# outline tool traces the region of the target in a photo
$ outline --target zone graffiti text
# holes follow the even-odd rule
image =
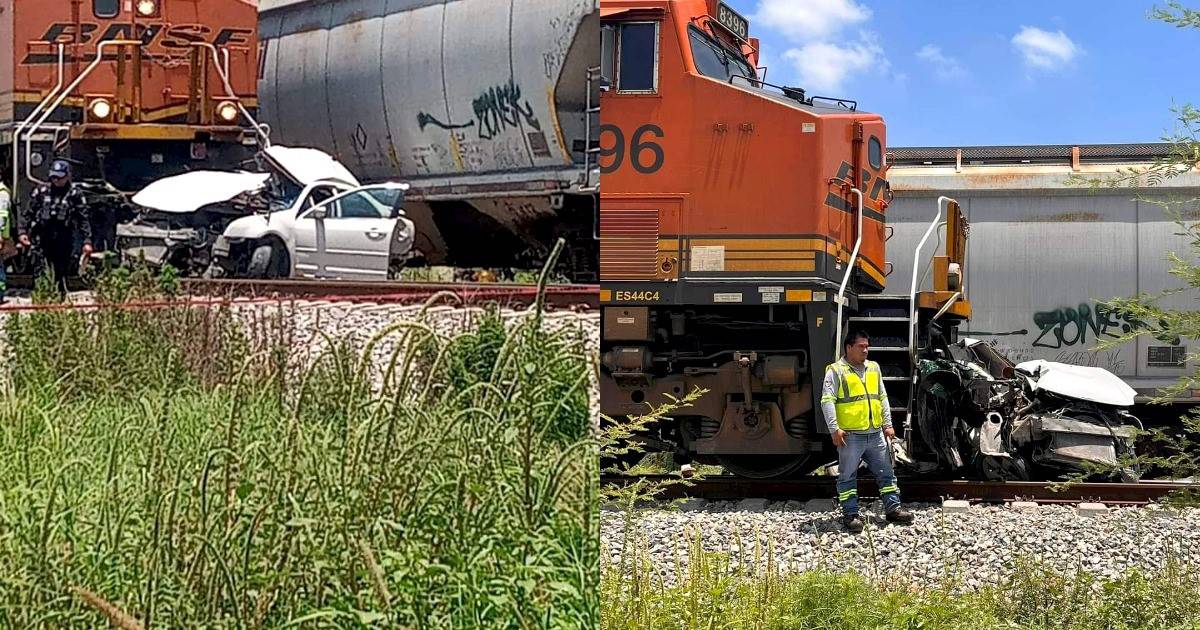
[[[1033,347],[1056,349],[1084,344],[1090,340],[1087,332],[1091,331],[1091,340],[1098,340],[1104,337],[1115,338],[1146,327],[1145,323],[1139,320],[1130,313],[1124,313],[1102,304],[1097,304],[1093,307],[1085,302],[1073,307],[1060,307],[1050,310],[1036,312],[1031,316],[1038,335],[1032,343]],[[1181,342],[1178,337],[1160,340],[1177,346]]]

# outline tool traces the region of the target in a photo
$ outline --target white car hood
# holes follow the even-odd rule
[[[266,148],[263,152],[271,164],[301,185],[305,186],[321,180],[338,180],[356,187],[361,185],[355,176],[342,164],[328,154],[317,149],[274,145]]]
[[[164,178],[153,182],[133,196],[132,202],[141,206],[165,212],[182,214],[193,212],[206,205],[228,201],[244,193],[254,191],[263,187],[270,175],[265,173],[227,172],[222,171],[195,171]]]
[[[1031,382],[1035,390],[1044,390],[1058,395],[1102,404],[1128,407],[1134,404],[1136,391],[1114,374],[1102,368],[1078,366],[1042,360],[1032,360],[1015,365],[1018,371],[1031,375],[1040,372]]]

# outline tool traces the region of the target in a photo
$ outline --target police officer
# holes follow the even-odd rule
[[[847,336],[844,343],[844,357],[826,368],[821,404],[832,439],[839,452],[838,498],[843,510],[843,523],[850,532],[857,533],[863,531],[863,522],[858,513],[857,490],[857,472],[861,461],[866,461],[878,484],[888,522],[908,524],[913,521],[913,514],[902,508],[896,479],[885,439],[895,437],[887,395],[878,363],[867,360],[869,336],[863,331],[854,331]]]
[[[84,256],[91,255],[92,249],[90,217],[84,193],[72,183],[70,164],[64,160],[54,160],[49,171],[50,184],[41,186],[34,191],[22,217],[19,240],[22,246],[29,248],[34,240],[51,268],[60,291],[65,293],[67,276],[74,275],[78,268],[74,250],[76,234],[81,235],[83,244],[82,251]]]

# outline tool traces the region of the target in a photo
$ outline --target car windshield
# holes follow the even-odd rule
[[[272,210],[282,210],[292,207],[295,203],[303,190],[304,189],[291,181],[277,176],[272,176],[270,180],[271,202],[271,206]]]
[[[726,48],[698,29],[694,27],[689,29],[693,58],[697,69],[701,74],[724,81],[728,81],[734,77],[757,78],[755,72],[740,54]]]

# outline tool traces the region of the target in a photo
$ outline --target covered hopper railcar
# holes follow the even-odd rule
[[[365,182],[400,178],[412,185],[405,208],[417,227],[417,247],[429,263],[465,266],[515,266],[538,263],[560,235],[568,239],[571,250],[567,264],[575,278],[595,277],[595,225],[598,176],[589,150],[598,134],[598,83],[591,72],[599,55],[598,0],[342,0],[328,3],[305,0],[264,0],[259,7],[264,61],[260,86],[264,118],[278,143],[318,147],[334,155]]]

